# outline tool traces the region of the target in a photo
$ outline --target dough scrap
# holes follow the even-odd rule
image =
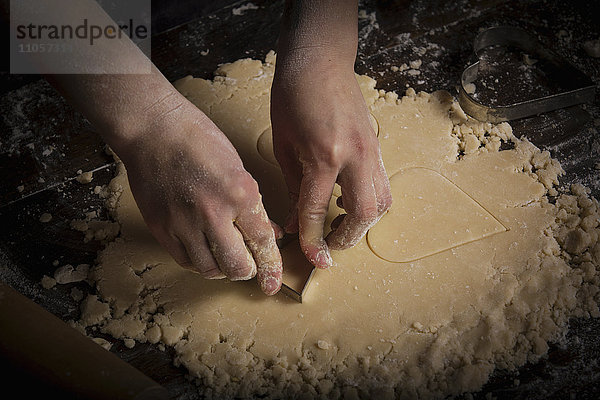
[[[86,264],[80,264],[75,267],[69,264],[63,266],[56,269],[53,276],[56,282],[60,284],[64,284],[82,281],[88,279],[89,269],[90,265]]]
[[[303,305],[283,296],[265,297],[254,282],[209,281],[176,265],[149,233],[131,195],[124,167],[119,163],[119,173],[107,188],[107,206],[121,226],[120,236],[101,251],[91,277],[99,294],[83,300],[81,326],[91,326],[131,343],[131,339],[174,347],[176,365],[184,366],[197,381],[199,393],[208,398],[289,398],[293,397],[352,398],[438,398],[480,389],[495,368],[513,369],[546,354],[549,342],[563,339],[569,318],[576,316],[600,316],[598,308],[600,250],[597,202],[582,185],[575,185],[552,204],[546,196],[555,188],[562,170],[557,162],[525,139],[514,138],[508,124],[492,125],[470,120],[447,92],[417,93],[409,88],[404,96],[375,89],[375,80],[357,75],[366,103],[379,125],[379,138],[387,173],[394,180],[399,171],[426,169],[446,178],[504,226],[504,231],[408,262],[387,262],[371,251],[365,238],[352,249],[333,253],[337,267],[317,271]],[[287,191],[279,169],[260,155],[257,141],[269,126],[269,92],[276,57],[270,52],[264,61],[245,59],[219,67],[213,80],[183,78],[175,87],[210,116],[234,143],[247,168],[258,181],[269,216],[281,224],[287,211]],[[446,215],[448,224],[459,224],[465,213]],[[328,222],[341,212],[332,197]],[[502,141],[513,141],[514,149],[499,151]],[[391,223],[389,236],[402,234]],[[383,220],[370,235],[385,227]],[[284,248],[284,263],[292,262]],[[423,233],[435,228],[423,226]]]

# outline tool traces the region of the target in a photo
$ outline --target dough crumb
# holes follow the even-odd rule
[[[391,69],[394,72],[402,72],[406,71],[410,69],[409,65],[405,63],[404,63],[399,66],[400,67],[396,66],[392,66]]]
[[[421,67],[422,63],[422,62],[419,58],[418,60],[414,60],[409,63],[410,68],[414,69],[418,69]]]
[[[57,282],[55,279],[46,275],[43,275],[41,282],[42,287],[46,289],[50,289],[56,286]]]
[[[474,94],[476,91],[476,87],[474,83],[466,83],[468,84],[464,85],[464,90],[465,88],[466,93],[470,94]]]
[[[84,326],[91,326],[96,325],[106,320],[111,316],[110,311],[109,305],[103,302],[99,301],[97,295],[88,295],[83,301],[80,306],[82,315],[80,323]]]
[[[527,65],[531,65],[529,66],[536,64],[538,60],[533,58],[528,54],[524,54],[523,57],[523,62]]]
[[[330,344],[327,341],[323,340],[318,340],[317,342],[317,346],[319,349],[326,350],[330,348]]]
[[[587,41],[583,43],[583,48],[588,55],[596,58],[600,57],[600,37],[599,39]]]
[[[68,264],[57,269],[54,273],[54,278],[58,284],[65,284],[82,281],[88,279],[89,267],[91,267],[87,264],[79,264],[75,269],[72,265]]]
[[[84,233],[84,242],[88,242],[92,240],[105,241],[113,240],[119,234],[120,226],[118,222],[94,220],[82,219],[73,219],[70,224],[71,228]]]
[[[515,142],[519,142],[512,133],[512,129],[508,123],[493,124],[480,122],[464,114],[458,105],[453,104],[451,110],[451,115],[454,122],[453,133],[458,140],[459,150],[465,155],[470,155],[483,152],[496,152],[500,150],[502,143]],[[548,157],[535,155],[536,160],[531,163],[537,162],[540,166],[539,174],[545,177],[546,185],[548,189],[557,182],[557,176],[554,172],[560,175],[561,167],[551,160],[548,152]],[[529,166],[527,170],[534,171]],[[520,143],[526,143],[525,140]]]
[[[39,221],[42,223],[47,223],[51,221],[52,219],[52,215],[49,213],[44,213],[40,215]]]
[[[247,11],[250,10],[255,10],[259,8],[258,6],[250,2],[233,9],[232,10],[232,14],[237,16],[242,15]]]
[[[146,333],[146,337],[150,343],[155,344],[159,342],[161,338],[161,330],[159,326],[157,325],[153,325],[148,329]]]
[[[82,334],[82,335],[87,336],[86,329],[86,327],[80,322],[82,321],[77,321],[69,320],[71,321],[67,321],[67,324]],[[91,328],[94,330],[96,329]]]
[[[424,327],[421,323],[417,321],[418,322],[414,322],[413,325],[412,325],[415,330],[419,331],[423,331]]]
[[[93,171],[83,172],[80,170],[78,170],[78,175],[75,179],[80,183],[82,184],[86,184],[90,183],[93,179]]]
[[[112,345],[110,342],[103,338],[97,337],[93,337],[95,338],[91,338],[95,343],[99,345],[103,348],[108,351],[111,349]]]

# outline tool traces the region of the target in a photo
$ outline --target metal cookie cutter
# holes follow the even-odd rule
[[[460,105],[465,112],[477,120],[495,123],[522,118],[586,102],[593,102],[595,95],[595,85],[587,76],[556,54],[543,47],[539,41],[526,31],[520,28],[509,26],[499,26],[483,30],[475,39],[473,48],[478,60],[466,68],[462,73],[458,99]],[[466,85],[472,83],[477,79],[480,65],[479,57],[483,49],[497,45],[516,47],[549,63],[554,67],[560,69],[562,77],[570,82],[579,82],[576,88],[545,96],[505,105],[493,106],[487,106],[474,99],[465,89]]]
[[[278,246],[282,251],[282,256],[284,269],[283,272],[281,292],[302,304],[302,302],[315,271],[315,267],[307,260],[300,248],[297,236],[287,234],[277,242]]]

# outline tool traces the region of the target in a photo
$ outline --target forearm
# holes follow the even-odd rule
[[[318,57],[328,56],[339,62],[351,63],[353,65],[355,59],[358,39],[357,26],[357,0],[287,0],[282,22],[278,46],[278,54],[285,56],[298,53],[309,54]]]
[[[150,124],[155,123],[180,107],[185,100],[158,70],[152,65],[152,72],[148,74],[114,74],[92,75],[55,75],[47,76],[48,80],[91,122],[107,142],[118,154],[120,149],[124,149],[142,133],[148,130]],[[139,57],[146,57],[140,52]]]
[[[115,148],[130,141],[140,132],[147,131],[146,126],[150,121],[178,107],[184,100],[167,80],[152,64],[148,58],[108,14],[93,0],[79,0],[66,9],[58,9],[49,2],[37,2],[36,8],[28,3],[15,3],[11,10],[11,23],[14,29],[31,30],[19,40],[24,42],[40,40],[44,31],[39,28],[50,26],[75,29],[80,29],[82,24],[102,30],[106,34],[95,36],[91,41],[91,32],[86,31],[84,36],[71,36],[67,33],[56,43],[63,44],[69,50],[62,53],[30,53],[25,61],[37,72],[44,75],[100,132],[111,147]]]

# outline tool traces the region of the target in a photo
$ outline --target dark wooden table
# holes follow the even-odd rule
[[[93,263],[101,244],[94,241],[83,243],[81,233],[70,229],[69,220],[81,218],[91,209],[103,212],[101,200],[91,190],[94,186],[108,183],[114,170],[112,159],[104,152],[104,144],[93,128],[42,79],[36,76],[19,76],[1,73],[0,81],[0,278],[62,319],[78,319],[78,307],[69,294],[73,285],[85,291],[92,290],[84,283],[61,285],[52,290],[41,290],[39,283],[41,276],[55,271],[54,261],[63,264]],[[593,2],[548,0],[510,1],[506,0],[456,1],[427,0],[365,1],[359,7],[366,12],[359,20],[359,49],[355,71],[376,78],[379,88],[403,93],[407,86],[428,91],[446,89],[455,95],[461,72],[471,59],[473,38],[483,28],[499,25],[515,25],[535,33],[544,45],[568,60],[598,84],[600,77],[600,59],[591,57],[582,49],[583,42],[600,37],[600,25],[594,12]],[[283,1],[252,1],[258,7],[237,15],[231,10],[247,2],[218,1],[206,2],[186,0],[179,2],[156,1],[153,9],[155,30],[152,43],[152,60],[171,81],[189,75],[208,78],[219,64],[246,57],[263,58],[268,51],[275,48]],[[488,393],[499,399],[598,398],[600,371],[600,320],[574,319],[565,346],[551,346],[548,356],[535,365],[527,365],[515,372],[496,372],[486,386],[473,398],[485,398]],[[541,148],[549,150],[562,164],[566,172],[561,184],[580,182],[591,188],[594,196],[600,198],[600,173],[595,167],[600,160],[600,100],[597,96],[595,103],[577,106],[513,122],[515,133],[526,136]],[[172,366],[170,351],[162,352],[155,346],[140,344],[130,349],[115,341],[112,351],[163,385],[178,399],[196,399],[195,386],[186,380],[184,370]],[[96,170],[92,184],[83,186],[74,180],[78,170]],[[420,76],[390,68],[421,59]],[[45,212],[53,214],[52,222],[39,224],[39,215]],[[515,89],[507,87],[499,96]]]

